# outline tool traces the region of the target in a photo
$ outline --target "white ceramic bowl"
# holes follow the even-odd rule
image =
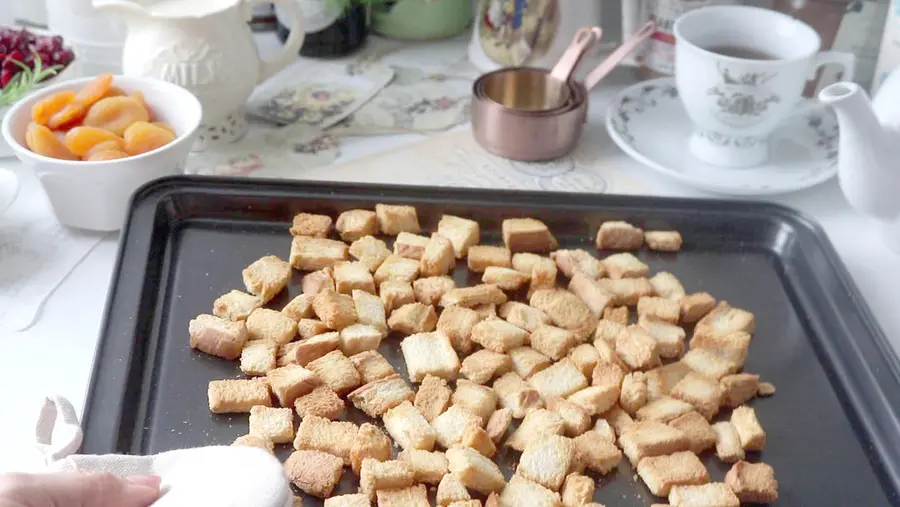
[[[72,80],[39,90],[14,104],[2,122],[2,136],[12,147],[17,158],[34,170],[48,197],[58,221],[64,225],[84,229],[103,231],[117,230],[122,226],[132,193],[139,187],[154,179],[180,173],[191,150],[202,115],[201,104],[192,93],[172,83],[146,77],[115,76],[112,83],[127,93],[141,91],[155,115],[155,120],[165,122],[172,126],[178,135],[175,141],[153,151],[125,159],[97,162],[71,161],[48,158],[30,151],[25,144],[25,133],[31,118],[31,108],[39,100],[54,93],[65,90],[77,91],[94,78],[86,78]]]

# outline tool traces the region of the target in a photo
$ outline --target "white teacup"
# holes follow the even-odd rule
[[[797,111],[806,82],[814,77],[819,67],[833,62],[843,68],[843,80],[852,80],[855,60],[851,53],[819,52],[821,43],[818,33],[807,24],[779,12],[761,8],[741,6],[718,6],[698,9],[679,17],[674,25],[676,59],[675,70],[678,92],[695,127],[690,143],[690,151],[696,157],[712,165],[735,168],[756,166],[766,162],[769,156],[769,136],[782,121]]]

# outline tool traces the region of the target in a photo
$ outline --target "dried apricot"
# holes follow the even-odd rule
[[[135,91],[135,92],[131,94],[131,97],[138,101],[146,110],[150,119],[149,121],[155,117],[153,112],[147,103],[143,93],[139,91]]]
[[[124,90],[115,86],[111,86],[104,95],[103,98],[111,97],[116,96],[123,96],[127,95]]]
[[[84,118],[83,125],[102,128],[121,136],[129,126],[138,121],[148,122],[149,118],[147,111],[135,98],[124,96],[103,98],[91,106]]]
[[[107,150],[103,151],[100,151],[93,153],[87,158],[83,159],[86,161],[100,161],[115,160],[129,157],[130,155],[122,151],[116,150]]]
[[[153,125],[166,130],[173,134],[173,135],[177,136],[177,134],[174,128],[170,125],[166,123],[162,122],[152,122]]]
[[[76,97],[75,93],[70,91],[62,91],[44,98],[37,102],[32,108],[31,112],[32,120],[39,125],[47,125],[53,115],[54,115],[73,102]]]
[[[100,142],[95,145],[82,156],[83,159],[87,159],[94,154],[103,151],[124,151],[124,139],[117,137],[114,139]]]
[[[93,149],[96,144],[108,141],[117,141],[124,142],[121,138],[115,134],[106,130],[94,127],[84,126],[80,126],[70,129],[65,137],[65,144],[69,150],[79,156],[83,156]]]
[[[105,97],[106,93],[110,90],[113,77],[112,74],[106,73],[99,75],[79,91],[76,96],[76,100],[86,107],[88,107],[101,99]]]
[[[147,122],[135,122],[124,132],[125,146],[125,151],[130,154],[136,155],[154,150],[171,142],[175,139],[175,135],[165,129],[156,126]]]
[[[45,126],[33,122],[29,124],[26,133],[26,144],[30,150],[37,154],[52,158],[68,160],[76,160],[79,158],[67,149],[64,143],[62,143],[50,129]]]
[[[85,106],[76,100],[63,108],[52,116],[47,123],[47,126],[55,130],[71,128],[81,121],[86,112]]]

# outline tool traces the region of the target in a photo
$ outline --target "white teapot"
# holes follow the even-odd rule
[[[203,149],[211,145],[236,141],[245,133],[247,126],[242,107],[256,86],[297,59],[305,34],[302,13],[294,0],[132,0],[92,0],[95,8],[116,13],[122,16],[128,27],[123,56],[123,70],[126,75],[149,76],[172,82],[192,91],[202,103],[204,113],[196,148]],[[281,52],[271,60],[261,60],[248,25],[254,6],[263,3],[276,3],[291,21],[290,36]]]

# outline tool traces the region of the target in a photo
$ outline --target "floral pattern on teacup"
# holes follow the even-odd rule
[[[758,123],[771,104],[781,103],[781,97],[768,89],[765,85],[774,78],[776,74],[761,72],[734,72],[727,67],[719,65],[718,72],[723,81],[707,90],[707,95],[715,97],[714,116],[720,121],[732,127],[745,127],[752,126]]]

